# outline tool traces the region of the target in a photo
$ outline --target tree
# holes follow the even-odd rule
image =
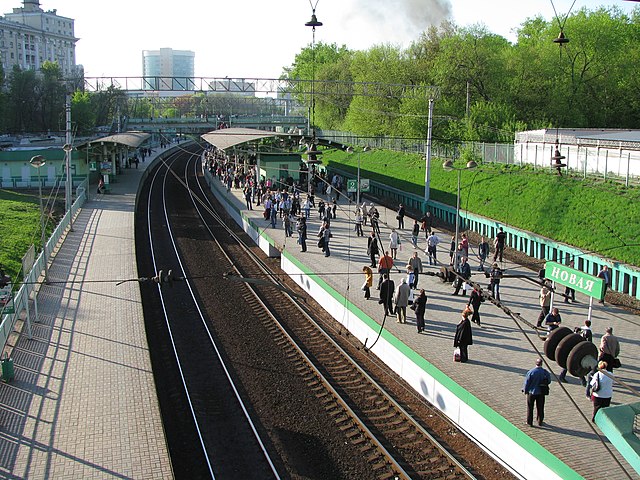
[[[79,135],[88,135],[94,132],[96,125],[96,116],[92,106],[91,95],[87,92],[77,91],[72,95],[71,102],[71,106],[72,120]]]
[[[36,95],[38,84],[35,71],[31,70],[23,70],[18,66],[14,64],[9,80],[9,115],[10,119],[9,126],[10,131],[18,133],[33,132],[38,131],[36,121],[38,106],[38,99]]]
[[[57,63],[45,61],[40,70],[41,76],[38,82],[39,86],[38,90],[39,96],[39,122],[40,130],[45,131],[62,131],[66,129],[65,118],[66,89],[61,69]]]

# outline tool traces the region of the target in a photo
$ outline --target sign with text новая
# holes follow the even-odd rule
[[[545,278],[552,280],[557,283],[574,289],[576,291],[599,300],[603,299],[604,291],[604,283],[603,279],[596,277],[555,262],[545,262]]]

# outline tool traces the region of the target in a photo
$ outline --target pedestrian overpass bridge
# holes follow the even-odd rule
[[[219,119],[215,116],[205,118],[199,117],[187,117],[171,118],[161,117],[127,118],[123,130],[138,131],[148,133],[179,134],[203,134],[223,127],[248,128],[271,131],[281,133],[294,133],[299,134],[308,130],[308,119],[304,116],[272,115],[243,115],[241,116],[232,116]]]

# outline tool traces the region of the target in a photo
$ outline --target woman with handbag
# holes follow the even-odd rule
[[[365,265],[362,269],[365,276],[365,281],[362,287],[364,294],[365,299],[370,299],[370,289],[373,284],[373,271],[369,266]]]
[[[602,408],[610,406],[613,390],[613,382],[614,384],[613,374],[608,371],[606,375],[601,371],[606,371],[608,366],[606,361],[600,361],[598,364],[599,371],[592,377],[590,382],[591,392],[591,400],[593,404],[593,410],[592,421],[595,422],[596,413]]]
[[[456,331],[454,339],[454,347],[460,348],[460,362],[464,363],[468,361],[468,346],[473,344],[471,322],[470,324],[469,315],[473,312],[467,308],[462,313],[462,317],[459,323],[456,327]]]

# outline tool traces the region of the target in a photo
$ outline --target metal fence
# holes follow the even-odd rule
[[[615,146],[610,143],[595,142],[589,143],[583,139],[574,145],[568,143],[577,139],[565,137],[560,142],[560,153],[566,157],[563,161],[566,165],[563,170],[579,176],[624,182],[627,186],[640,183],[640,143],[629,142]],[[432,144],[432,157],[455,160],[460,156],[462,151],[468,150],[485,163],[515,164],[522,166],[526,164],[531,165],[535,169],[548,169],[552,167],[551,160],[555,146],[555,137],[547,139],[541,138],[539,142],[523,138],[518,143],[510,144],[478,142],[466,142],[454,145],[446,144]],[[347,132],[323,130],[318,133],[321,137],[341,142],[345,144],[426,155],[426,141],[393,137],[363,137]]]

